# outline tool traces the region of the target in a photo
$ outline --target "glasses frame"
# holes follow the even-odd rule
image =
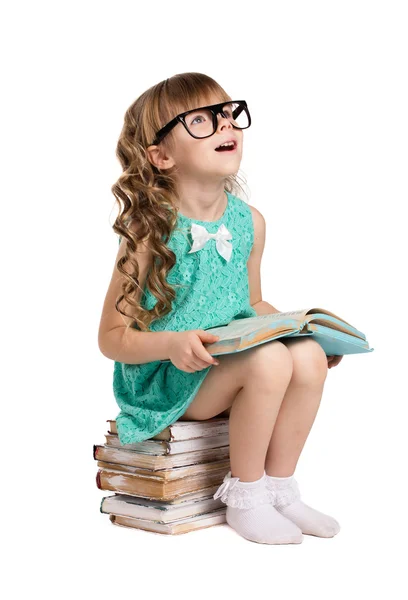
[[[238,116],[244,109],[248,117],[248,125],[242,128],[232,124],[235,129],[239,129],[241,130],[250,127],[251,123],[251,119],[246,100],[228,100],[220,103],[200,107],[183,112],[175,117],[156,133],[155,138],[151,145],[158,145],[167,134],[180,122],[181,122],[189,134],[196,139],[204,139],[212,136],[216,132],[218,123],[217,115],[220,114],[225,118],[229,118],[223,113],[222,108],[227,104],[236,103],[240,106],[235,110],[239,110]],[[189,114],[198,110],[202,110],[203,109],[208,109],[212,112],[214,132],[206,136],[197,136],[191,133],[185,121],[185,117]]]

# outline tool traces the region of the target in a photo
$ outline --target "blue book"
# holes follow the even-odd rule
[[[280,312],[233,320],[227,325],[210,328],[205,330],[221,338],[216,342],[205,345],[206,350],[213,356],[238,352],[284,337],[313,337],[323,348],[327,356],[353,354],[372,352],[375,348],[370,348],[365,335],[350,324],[336,315],[319,307],[287,312]]]

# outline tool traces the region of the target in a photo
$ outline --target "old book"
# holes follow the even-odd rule
[[[100,460],[110,463],[114,463],[136,467],[154,472],[165,469],[167,470],[184,466],[210,462],[225,459],[229,457],[229,442],[221,447],[207,448],[183,453],[162,455],[141,453],[127,448],[127,446],[117,447],[113,446],[108,448],[106,445],[93,445],[93,459]]]
[[[113,495],[103,497],[101,501],[100,508],[101,513],[112,514],[142,519],[164,523],[176,521],[180,519],[191,518],[198,515],[211,512],[220,508],[227,508],[220,498],[214,499],[213,496],[216,490],[215,486],[200,492],[200,497],[195,497],[191,494],[185,495],[166,502],[155,500],[150,500],[143,498],[117,493]]]
[[[171,424],[150,439],[154,440],[177,441],[214,436],[220,434],[224,434],[228,432],[229,419],[222,417],[212,417],[211,419],[196,421],[177,421]],[[106,420],[109,424],[109,429],[108,433],[118,435],[116,420]]]
[[[224,523],[226,522],[226,508],[224,507],[210,513],[198,515],[169,523],[164,523],[152,521],[145,519],[140,519],[112,514],[109,515],[109,518],[112,523],[119,526],[131,527],[157,533],[174,535],[186,533]]]
[[[215,448],[225,446],[229,444],[229,432],[211,436],[205,436],[201,438],[195,438],[184,440],[176,440],[170,441],[150,439],[138,442],[127,444],[121,444],[118,435],[105,433],[106,445],[134,450],[140,453],[155,455],[164,455],[186,453],[211,448]]]
[[[103,469],[112,470],[117,470],[126,473],[148,477],[151,475],[164,481],[178,480],[184,477],[208,473],[211,470],[218,469],[224,467],[228,470],[230,463],[229,457],[198,464],[191,463],[185,466],[164,469],[153,472],[149,469],[137,467],[120,463],[115,464],[110,462],[99,460],[97,462],[97,466]]]
[[[123,465],[99,468],[96,477],[97,487],[102,490],[112,491],[154,500],[170,501],[177,497],[196,492],[204,493],[204,489],[221,484],[230,467],[228,461],[215,461],[207,464],[207,469],[195,469],[189,476],[177,477],[163,477],[161,473],[154,472],[142,474],[123,469]]]

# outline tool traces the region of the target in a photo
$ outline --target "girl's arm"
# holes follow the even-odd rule
[[[265,238],[266,226],[264,217],[255,207],[248,205],[251,210],[254,230],[254,243],[247,264],[250,295],[250,304],[255,310],[258,315],[262,315],[280,312],[270,304],[262,299],[261,284],[261,262],[265,244]]]
[[[280,312],[282,312],[277,309],[267,302],[262,300],[251,306],[255,309],[257,315],[262,315]]]
[[[144,332],[129,327],[126,332],[126,327],[122,326],[114,329],[104,335],[103,342],[98,345],[102,353],[108,358],[112,360],[127,364],[142,364],[155,361],[169,359],[169,345],[175,331]]]
[[[132,321],[116,310],[115,303],[118,296],[122,294],[123,275],[117,270],[116,266],[120,258],[125,255],[126,239],[123,238],[119,247],[109,287],[106,294],[99,326],[98,341],[99,348],[103,355],[112,360],[128,364],[141,364],[158,360],[164,360],[169,358],[168,345],[173,336],[174,331],[152,332],[145,332],[126,326]],[[141,295],[152,260],[152,254],[145,240],[138,244],[136,255],[139,267],[139,287],[135,297],[139,303]]]

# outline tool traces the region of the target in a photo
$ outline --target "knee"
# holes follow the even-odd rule
[[[310,338],[299,340],[299,344],[289,346],[293,361],[293,369],[292,380],[302,385],[321,385],[327,377],[328,367],[327,357],[323,349],[318,342]]]
[[[286,386],[289,382],[292,376],[293,368],[293,361],[290,351],[278,340],[265,343],[249,350],[245,376],[251,379],[251,383],[255,382],[264,386],[275,386],[278,382]]]

